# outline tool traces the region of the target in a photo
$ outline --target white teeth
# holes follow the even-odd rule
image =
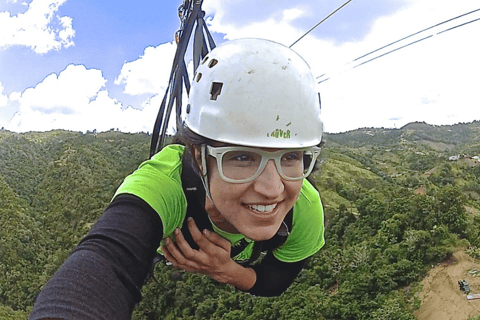
[[[268,213],[272,211],[276,208],[277,204],[272,204],[274,205],[248,205],[249,208],[255,211],[263,213]]]

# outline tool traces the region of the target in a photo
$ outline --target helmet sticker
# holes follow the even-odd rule
[[[279,138],[290,139],[291,137],[291,135],[290,130],[283,131],[282,129],[277,129],[270,133],[267,133],[267,137]]]
[[[267,133],[267,137],[278,138],[290,139],[291,138],[291,134],[290,130],[287,130],[285,131],[281,129],[275,129],[273,132],[269,133]],[[291,121],[286,124],[286,127],[290,126],[292,123]],[[278,121],[280,120],[280,116],[278,115],[277,114],[276,121]]]

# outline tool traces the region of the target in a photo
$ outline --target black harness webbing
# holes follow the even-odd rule
[[[182,115],[182,102],[183,86],[185,86],[186,93],[189,94],[190,88],[190,82],[187,70],[187,64],[185,61],[185,57],[192,33],[194,33],[193,42],[193,52],[194,72],[207,54],[211,50],[216,46],[213,38],[208,29],[207,25],[204,20],[205,13],[201,8],[203,0],[183,0],[182,4],[179,8],[179,16],[181,21],[181,25],[175,36],[177,43],[177,47],[173,62],[168,85],[159,109],[152,134],[150,149],[150,158],[166,145],[165,137],[172,110],[175,104],[176,122],[176,129],[179,130],[183,124]],[[196,26],[194,31],[194,24]]]

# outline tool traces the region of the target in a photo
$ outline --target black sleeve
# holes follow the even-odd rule
[[[150,266],[163,234],[163,227],[159,216],[149,205],[142,200],[132,195],[119,195],[110,205],[89,233],[80,243],[38,296],[30,318],[31,320],[49,318],[74,319],[130,319],[135,305],[141,298],[140,290],[149,271]]]
[[[261,264],[252,266],[257,276],[256,284],[249,290],[247,292],[254,295],[267,297],[280,296],[293,282],[297,276],[304,267],[306,265],[307,259],[292,263],[283,262],[274,257],[274,255],[269,251],[262,261]]]

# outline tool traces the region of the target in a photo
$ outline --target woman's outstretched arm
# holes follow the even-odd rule
[[[119,196],[111,203],[102,216],[87,235],[80,243],[40,293],[37,299],[33,311],[29,319],[130,319],[135,305],[141,298],[140,290],[150,269],[153,258],[163,235],[163,229],[161,221],[158,215],[151,207],[138,197],[123,194]]]

